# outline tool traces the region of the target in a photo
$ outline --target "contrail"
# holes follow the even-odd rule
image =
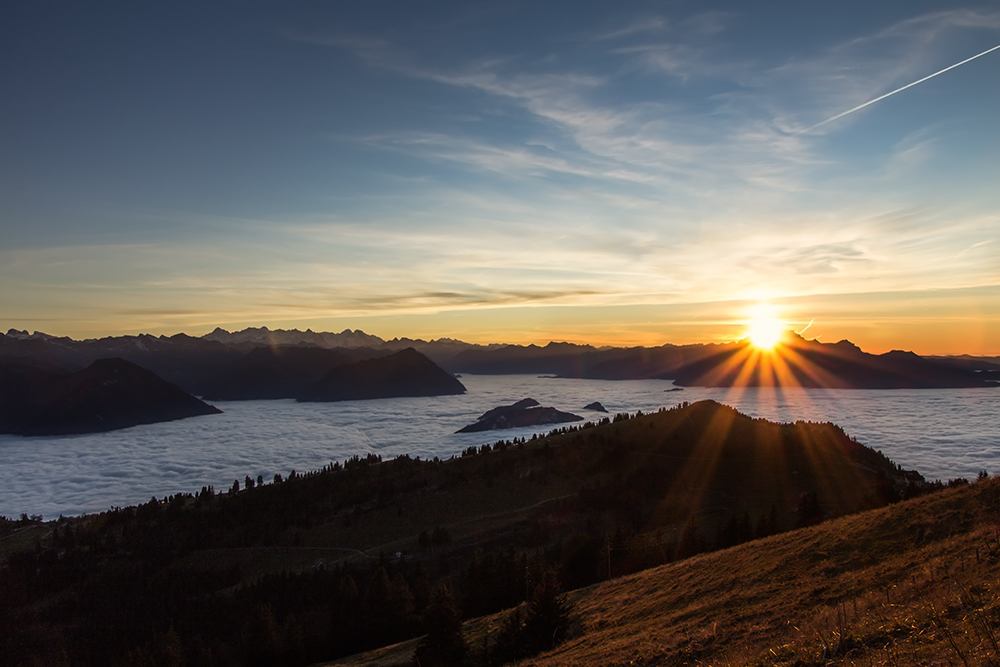
[[[912,87],[983,56],[1000,49],[1000,44],[985,51],[936,72],[899,88],[827,119],[807,129],[802,133],[807,133],[850,114],[860,110],[893,95]]]

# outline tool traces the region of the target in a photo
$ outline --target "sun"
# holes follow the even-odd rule
[[[784,321],[778,316],[776,308],[768,304],[758,304],[749,310],[750,317],[747,323],[747,334],[753,346],[761,350],[772,350],[781,339],[784,333],[786,325]]]

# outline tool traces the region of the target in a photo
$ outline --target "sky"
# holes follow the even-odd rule
[[[749,311],[768,303],[791,328],[828,343],[847,338],[871,353],[904,348],[923,354],[1000,354],[1000,50],[983,53],[1000,44],[1000,0],[853,2],[397,2],[40,2],[0,4],[0,326],[81,338],[135,333],[172,334],[261,326],[336,331],[351,327],[377,335],[543,344],[551,340],[618,345],[713,342],[742,338]],[[864,104],[980,54],[977,58],[858,109]]]

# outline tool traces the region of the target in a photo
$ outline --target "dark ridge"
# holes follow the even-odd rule
[[[218,378],[207,386],[203,395],[210,400],[254,400],[295,398],[303,395],[333,369],[345,364],[389,354],[368,348],[323,348],[296,345],[255,348],[233,363],[226,371],[220,372]]]
[[[83,370],[71,373],[15,364],[0,364],[0,432],[23,435],[58,435],[100,432],[221,412],[151,372],[123,359],[99,359]]]
[[[737,386],[797,386],[815,388],[885,389],[940,388],[967,388],[997,386],[973,371],[930,361],[910,352],[896,350],[880,355],[867,354],[848,341],[829,344],[806,340],[790,331],[772,352],[760,353],[746,341],[724,346],[715,354],[680,368],[673,374],[674,384],[686,386],[724,387]]]
[[[543,347],[511,345],[495,349],[471,349],[458,354],[447,362],[448,368],[454,371],[482,374],[548,374],[564,377],[613,380],[634,379],[649,379],[666,377],[678,368],[716,352],[717,345],[676,345],[668,344],[658,347],[602,348],[564,343],[551,343]]]
[[[320,380],[301,395],[298,400],[305,402],[319,402],[401,397],[435,396],[461,394],[465,392],[464,385],[425,356],[410,347],[388,356],[345,364],[332,369]]]
[[[297,383],[308,389],[315,381],[303,377],[315,375],[291,362],[288,367],[243,358],[253,350],[301,347],[323,348],[348,354],[351,362],[411,347],[451,372],[490,374],[544,374],[558,377],[614,380],[637,379],[679,379],[678,385],[731,386],[731,382],[766,383],[752,367],[744,379],[731,370],[741,363],[748,343],[676,345],[666,344],[658,347],[608,348],[553,342],[546,345],[475,345],[448,339],[429,341],[397,339],[388,342],[360,331],[346,330],[338,334],[260,329],[231,333],[219,330],[199,339],[182,333],[170,337],[141,334],[80,341],[13,329],[0,336],[0,361],[77,371],[99,358],[118,357],[132,362],[196,395],[255,398],[297,395]],[[802,386],[857,388],[939,388],[992,386],[1000,383],[1000,359],[991,356],[918,357],[910,353],[869,355],[847,340],[832,344],[804,340],[791,333],[782,348],[793,355],[794,366],[784,379]],[[237,389],[234,376],[245,377],[255,389]],[[267,384],[272,381],[286,388],[280,390]]]
[[[534,399],[529,397],[518,401],[510,405],[497,407],[489,410],[478,417],[477,420],[491,419],[500,415],[533,407],[540,406],[540,403]]]
[[[478,374],[553,374],[577,376],[597,349],[591,346],[552,342],[543,347],[535,345],[522,346],[510,345],[491,350],[471,349],[461,352],[448,361],[448,368],[454,371]]]

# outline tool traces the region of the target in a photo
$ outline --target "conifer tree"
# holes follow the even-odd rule
[[[426,634],[419,642],[414,654],[414,664],[418,667],[454,667],[466,664],[467,647],[462,632],[461,620],[454,600],[448,588],[443,586],[436,589],[423,617],[423,623]]]
[[[549,568],[544,574],[541,583],[535,588],[528,609],[523,630],[526,648],[532,653],[550,649],[563,639],[568,623],[568,610],[562,598],[557,572]]]
[[[395,635],[400,637],[409,636],[414,620],[414,599],[409,586],[402,574],[397,572],[391,582],[389,596],[391,617],[387,620],[391,627],[391,632]]]
[[[389,625],[391,621],[393,612],[391,596],[391,585],[386,568],[378,566],[369,580],[363,597],[361,601],[363,625],[370,646],[379,646],[388,642],[391,637],[392,629]]]

